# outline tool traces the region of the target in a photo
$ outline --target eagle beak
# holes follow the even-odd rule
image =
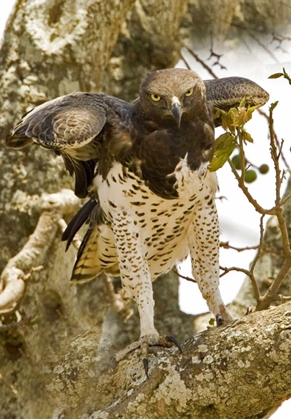
[[[177,97],[173,97],[172,99],[171,108],[171,112],[177,124],[178,128],[180,128],[181,123],[181,119],[182,113],[181,104],[178,98]]]

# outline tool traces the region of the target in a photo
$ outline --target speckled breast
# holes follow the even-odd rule
[[[132,173],[124,169],[121,164],[115,163],[104,181],[100,175],[95,178],[95,185],[98,192],[98,199],[105,215],[114,233],[115,237],[119,235],[127,235],[126,247],[142,246],[144,256],[148,263],[150,270],[153,279],[169,270],[178,262],[187,257],[188,251],[187,233],[197,206],[201,205],[201,201],[208,198],[215,193],[217,187],[216,176],[208,172],[206,166],[197,171],[192,171],[188,168],[185,158],[177,167],[177,183],[176,187],[179,192],[179,198],[168,200],[162,198],[153,193],[145,184],[145,182]],[[138,241],[131,238],[138,234]]]

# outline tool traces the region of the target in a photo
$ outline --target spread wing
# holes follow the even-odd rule
[[[81,198],[85,197],[89,186],[94,176],[95,163],[99,160],[104,134],[104,127],[112,119],[120,118],[126,110],[128,103],[119,99],[104,95],[78,92],[60,97],[42,104],[26,114],[20,122],[12,131],[6,141],[7,147],[20,148],[34,143],[53,150],[62,156],[66,167],[70,174],[75,174],[75,194]]]
[[[239,106],[244,97],[247,106],[263,106],[269,99],[269,94],[256,83],[249,79],[241,77],[227,77],[225,78],[209,80],[204,80],[206,91],[207,101],[214,106],[227,111],[231,108]]]
[[[82,199],[88,194],[88,188],[93,179],[96,164],[100,157],[101,148],[105,141],[109,141],[112,133],[120,130],[120,125],[130,125],[131,111],[133,105],[122,100],[108,95],[78,92],[60,97],[40,105],[25,115],[22,120],[12,131],[6,141],[7,147],[20,148],[35,143],[47,148],[53,149],[56,153],[62,156],[66,167],[70,174],[75,174],[75,194]],[[226,110],[238,105],[244,97],[248,105],[263,105],[268,99],[268,94],[258,85],[250,80],[239,77],[232,77],[215,80],[205,80],[207,101],[212,105]],[[129,149],[132,140],[121,134],[110,148],[110,154],[123,156],[123,149]],[[99,170],[105,173],[108,165],[108,151],[105,146],[103,156],[100,160]],[[221,121],[217,118],[214,125],[220,125]],[[106,126],[116,126],[113,130],[109,127],[108,132]]]

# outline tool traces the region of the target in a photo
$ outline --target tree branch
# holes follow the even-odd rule
[[[19,253],[9,260],[0,277],[0,313],[6,313],[14,310],[20,300],[24,296],[26,282],[34,271],[39,269],[39,266],[44,264],[46,254],[55,237],[57,231],[59,227],[58,223],[66,213],[72,213],[72,208],[76,208],[80,201],[71,190],[63,190],[59,193],[53,194],[43,194],[37,205],[42,211],[35,230]]]
[[[78,337],[67,350],[66,355],[53,364],[45,363],[45,378],[48,391],[45,416],[51,417],[52,413],[49,402],[51,398],[59,410],[58,415],[65,417],[121,418],[261,418],[291,395],[290,359],[291,355],[291,302],[264,312],[251,314],[224,327],[216,327],[198,334],[184,344],[182,355],[175,349],[157,351],[157,355],[150,357],[149,380],[146,379],[138,350],[134,352],[126,359],[120,362],[112,372],[104,354],[99,356],[97,364],[87,359],[92,352],[93,341],[86,335],[86,347],[82,337]],[[67,390],[64,394],[59,392],[60,384]],[[74,407],[70,406],[71,400],[75,403]],[[71,378],[75,371],[75,379]]]

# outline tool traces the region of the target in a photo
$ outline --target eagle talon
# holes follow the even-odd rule
[[[178,348],[181,353],[182,349],[178,341],[175,337],[171,336],[161,336],[154,340],[152,336],[143,336],[140,340],[130,344],[126,348],[119,351],[111,358],[111,366],[114,367],[130,353],[139,348],[141,352],[141,358],[146,376],[149,379],[149,364],[148,357],[149,347],[154,347],[158,346],[160,347],[171,348],[174,344]]]
[[[224,324],[224,320],[222,316],[219,314],[214,318],[216,318],[216,322],[217,326],[222,326]]]
[[[147,358],[143,358],[142,360],[145,372],[147,379],[149,378],[148,371],[149,367],[149,363]]]
[[[175,337],[171,336],[167,336],[165,337],[168,342],[171,343],[172,343],[179,349],[180,353],[182,353],[182,349],[179,342],[178,341]]]
[[[160,336],[156,342],[149,342],[145,341],[147,337],[143,337],[141,345],[141,350],[143,358],[142,359],[143,364],[144,368],[147,378],[149,378],[148,371],[149,370],[148,353],[149,347],[153,347],[157,346],[161,347],[170,348],[174,345],[182,352],[181,346],[176,338],[172,336]]]

